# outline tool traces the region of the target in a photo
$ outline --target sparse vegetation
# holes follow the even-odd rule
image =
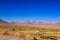
[[[59,28],[53,29],[41,28],[32,27],[28,26],[30,27],[26,26],[18,26],[6,25],[0,25],[0,35],[9,35],[19,37],[24,38],[30,40],[59,40],[60,38],[60,29]],[[38,32],[35,34],[35,33],[37,30]]]

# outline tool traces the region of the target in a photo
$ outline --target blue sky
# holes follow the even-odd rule
[[[49,22],[60,22],[60,0],[0,0],[0,19],[1,19],[11,22],[18,22],[31,21],[36,21]]]

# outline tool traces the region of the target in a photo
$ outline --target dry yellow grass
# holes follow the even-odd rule
[[[59,28],[53,29],[48,29],[44,28],[46,29],[42,28],[32,27],[28,26],[30,27],[26,26],[18,26],[6,25],[0,25],[0,35],[10,35],[18,37],[22,37],[27,39],[30,40],[34,40],[34,38],[38,40],[50,39],[51,37],[55,37],[52,39],[60,40],[60,29]],[[37,31],[40,31],[36,34],[33,34]]]

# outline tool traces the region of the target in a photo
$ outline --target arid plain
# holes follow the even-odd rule
[[[7,40],[8,35],[9,36],[12,36],[17,38],[17,40],[19,39],[20,40],[60,40],[60,23],[56,22],[57,23],[51,22],[7,22],[3,20],[0,19],[0,35],[6,36],[7,36],[6,39],[3,40],[6,40]],[[1,38],[3,37],[0,36],[0,40],[2,40]],[[12,38],[9,39],[14,40]]]

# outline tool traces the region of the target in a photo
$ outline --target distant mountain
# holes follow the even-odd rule
[[[40,28],[40,27],[47,28],[60,28],[60,22],[34,22],[36,21],[32,22],[31,21],[21,22],[7,22],[1,19],[0,20],[0,24],[5,24],[14,26],[18,25],[19,26],[32,26]]]
[[[5,21],[1,19],[0,19],[0,24],[6,24],[9,23]]]
[[[32,26],[40,28],[42,27],[43,28],[60,28],[60,22],[58,23],[59,22],[54,23],[56,22],[13,22],[9,24],[16,26],[14,25],[23,26]]]

